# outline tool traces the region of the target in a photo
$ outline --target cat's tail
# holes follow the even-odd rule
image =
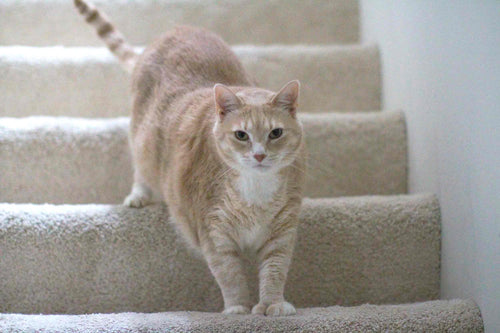
[[[107,16],[96,8],[93,4],[83,0],[74,0],[74,3],[80,13],[90,25],[92,25],[96,30],[98,35],[105,43],[109,49],[119,60],[122,66],[130,73],[132,72],[138,57],[138,55],[134,50],[132,46],[126,42],[123,36],[113,25]]]

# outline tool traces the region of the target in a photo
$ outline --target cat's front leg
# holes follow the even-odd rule
[[[295,227],[276,238],[272,237],[258,252],[259,268],[259,282],[260,300],[258,304],[253,307],[252,314],[261,314],[271,316],[279,316],[294,315],[296,311],[293,305],[285,301],[283,294],[287,275],[293,252],[296,235]]]
[[[206,259],[210,269],[218,284],[221,290],[224,301],[224,309],[223,313],[228,314],[246,314],[250,313],[249,291],[240,255],[236,249],[228,248],[216,248],[216,246],[208,246],[203,249],[203,253]]]
[[[134,181],[131,192],[125,199],[123,203],[126,206],[136,208],[141,208],[148,205],[152,203],[153,199],[153,193],[151,189],[146,184],[138,169],[136,169],[134,173]]]

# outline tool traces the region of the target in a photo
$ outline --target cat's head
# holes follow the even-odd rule
[[[220,84],[214,86],[214,96],[217,115],[217,120],[213,130],[218,151],[223,160],[232,168],[244,172],[274,172],[292,163],[296,158],[302,142],[303,134],[302,126],[296,116],[299,91],[299,81],[290,81],[277,94],[267,90],[256,88],[244,88],[235,93],[229,88]]]

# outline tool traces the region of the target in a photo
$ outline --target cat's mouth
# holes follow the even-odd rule
[[[257,164],[252,167],[255,169],[261,171],[267,170],[271,168],[271,166],[262,164]]]

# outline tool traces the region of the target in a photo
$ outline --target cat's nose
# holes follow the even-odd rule
[[[262,161],[266,156],[266,154],[254,154],[254,158],[259,162],[263,162]]]

